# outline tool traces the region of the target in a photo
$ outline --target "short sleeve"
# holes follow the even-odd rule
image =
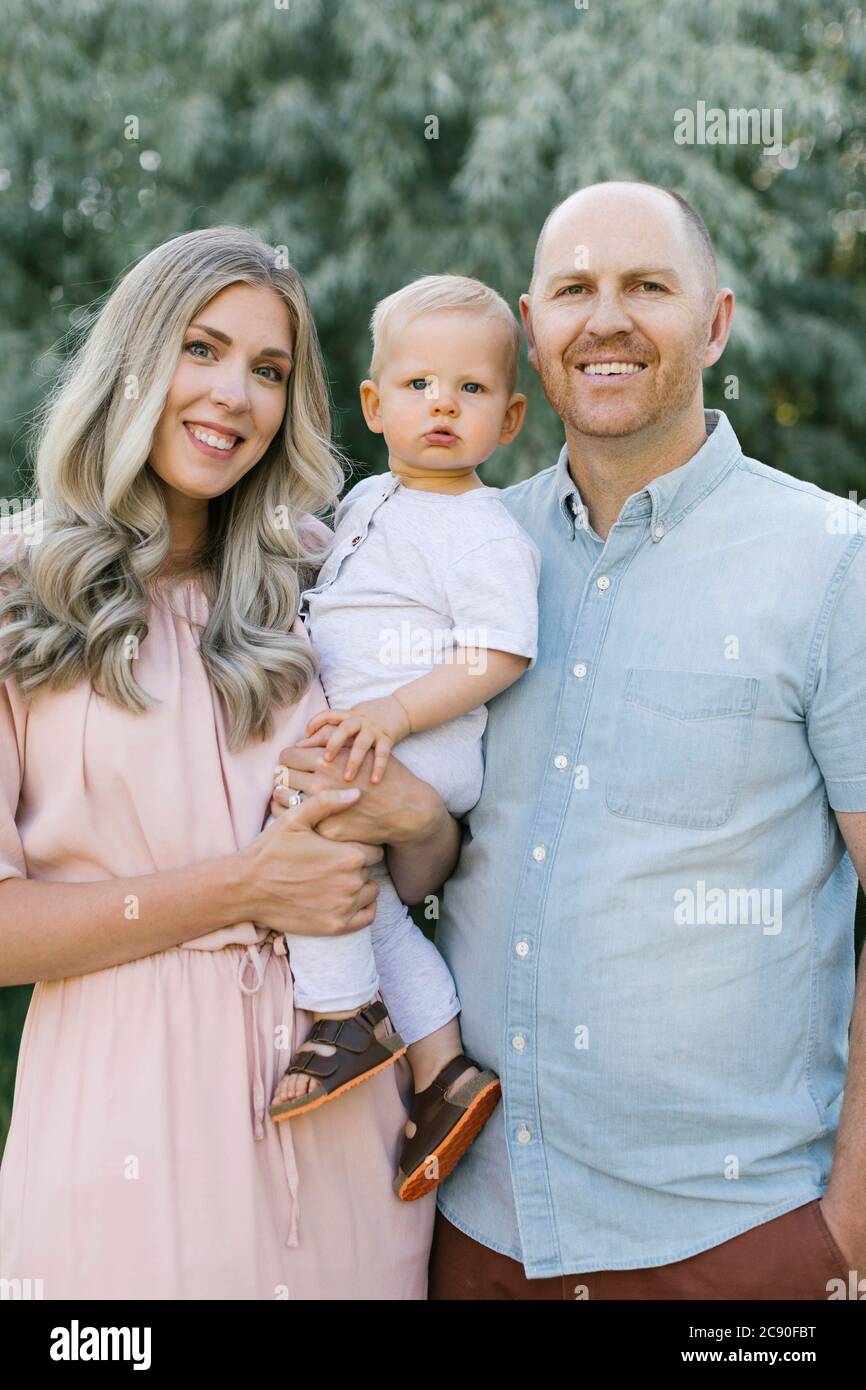
[[[507,536],[489,540],[470,550],[448,568],[444,581],[452,619],[454,640],[461,645],[475,646],[509,652],[530,658],[530,667],[536,663],[538,634],[538,589],[541,561],[538,549],[528,537]]]
[[[0,684],[0,881],[13,877],[27,878],[23,846],[16,825],[16,818],[22,779],[18,742],[11,704],[6,681]]]
[[[832,604],[825,632],[818,635],[820,646],[815,663],[811,698],[807,713],[807,734],[810,746],[825,781],[829,803],[835,812],[866,812],[866,543],[861,543],[850,562],[847,554],[834,579],[827,602]]]

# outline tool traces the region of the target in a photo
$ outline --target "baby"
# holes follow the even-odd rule
[[[487,717],[485,702],[512,685],[536,659],[540,554],[493,488],[483,485],[475,470],[502,444],[511,443],[523,425],[526,397],[514,392],[519,344],[518,324],[503,298],[477,280],[448,275],[423,277],[378,303],[373,314],[370,376],[359,389],[368,428],[384,435],[389,451],[389,473],[365,478],[346,495],[336,511],[334,544],[314,586],[300,603],[330,707],[309,722],[302,746],[324,746],[328,762],[351,740],[345,775],[351,781],[369,750],[373,753],[372,781],[380,781],[392,748],[413,773],[435,787],[455,817],[472,809],[480,794],[483,772],[481,741]],[[313,1012],[314,1028],[277,1088],[269,1113],[277,1122],[308,1112],[377,1073],[407,1051],[416,1093],[394,1187],[404,1201],[430,1192],[461,1157],[499,1101],[500,1080],[462,1051],[455,986],[444,960],[410,917],[381,864],[373,871],[380,888],[373,926],[334,938],[288,937],[296,1006]],[[276,778],[289,786],[286,768]]]

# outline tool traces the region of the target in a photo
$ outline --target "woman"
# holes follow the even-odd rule
[[[424,1298],[434,1199],[402,1204],[391,1191],[411,1084],[404,1059],[324,1114],[275,1127],[266,1112],[276,1084],[311,1025],[310,1015],[294,1010],[283,932],[332,933],[369,924],[377,891],[368,874],[384,851],[350,839],[352,792],[323,791],[263,829],[279,750],[297,741],[325,700],[297,608],[330,534],[312,514],[333,505],[343,477],[330,445],[327,392],[315,331],[300,279],[255,235],[231,226],[187,233],[153,250],[118,284],[45,407],[36,454],[42,535],[0,537],[0,984],[37,981],[22,1037],[11,1126],[0,1176],[0,1277],[39,1280],[45,1298]],[[435,888],[455,841],[440,804],[431,813],[422,845],[392,852],[392,873],[404,853],[420,895]],[[329,816],[334,835],[313,828]]]

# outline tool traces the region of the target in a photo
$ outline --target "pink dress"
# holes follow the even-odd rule
[[[404,1204],[391,1192],[412,1083],[406,1059],[311,1115],[274,1126],[267,1108],[290,1054],[278,1044],[291,1036],[295,1050],[311,1028],[310,1014],[293,1010],[291,973],[280,937],[247,921],[117,967],[35,986],[21,1041],[11,1124],[0,1174],[0,1278],[37,1281],[46,1299],[424,1299],[436,1195]],[[271,739],[229,752],[221,706],[210,688],[197,651],[196,624],[207,620],[207,599],[195,581],[163,587],[137,660],[137,679],[161,704],[139,716],[110,705],[85,681],[66,693],[39,691],[28,710],[12,680],[0,685],[0,880],[13,876],[66,882],[136,876],[225,855],[253,840],[267,818],[273,769],[280,749],[302,737],[307,720],[327,704],[318,679],[297,705],[282,712]],[[118,898],[117,931],[125,930],[135,907]]]

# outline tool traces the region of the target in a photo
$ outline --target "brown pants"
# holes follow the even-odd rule
[[[434,1300],[554,1300],[577,1299],[614,1300],[690,1300],[711,1299],[776,1300],[827,1300],[829,1280],[840,1279],[848,1286],[847,1261],[833,1238],[820,1209],[818,1198],[687,1259],[661,1266],[527,1279],[522,1263],[493,1250],[467,1236],[437,1211],[431,1258],[428,1299]]]

